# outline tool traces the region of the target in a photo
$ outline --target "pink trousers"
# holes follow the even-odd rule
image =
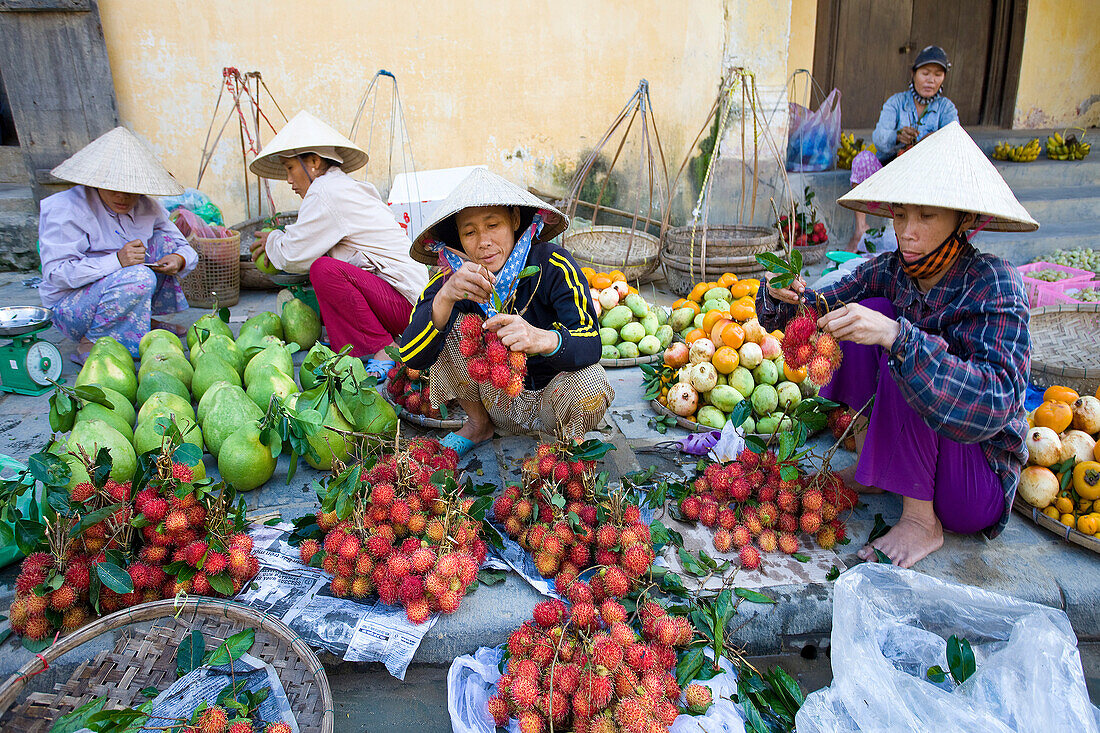
[[[350,354],[357,357],[369,357],[394,341],[408,325],[413,305],[385,280],[360,268],[332,257],[325,256],[316,260],[310,267],[309,276],[317,297],[322,320],[327,330],[331,348],[337,352],[349,343],[352,347]]]

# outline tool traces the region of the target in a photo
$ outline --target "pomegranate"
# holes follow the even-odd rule
[[[1059,481],[1052,471],[1047,468],[1038,466],[1027,466],[1021,473],[1018,489],[1020,496],[1031,505],[1041,509],[1050,505],[1057,496],[1059,489]]]
[[[688,363],[689,357],[689,349],[686,343],[682,342],[677,342],[670,345],[664,352],[664,363],[668,366],[675,368],[680,367]]]
[[[695,411],[698,405],[698,394],[694,388],[689,384],[685,383],[678,383],[669,390],[667,397],[667,406],[676,414],[685,417],[692,415]]]
[[[715,367],[709,362],[702,362],[692,366],[692,371],[689,377],[689,383],[693,388],[699,392],[708,392],[716,387],[718,374]]]
[[[761,341],[759,345],[764,359],[770,360],[780,355],[781,351],[781,346],[779,340],[768,333]]]
[[[1072,427],[1086,433],[1093,434],[1100,432],[1100,399],[1092,396],[1085,396],[1077,399],[1073,404],[1073,416]]]
[[[1072,429],[1065,432],[1061,437],[1062,448],[1058,462],[1064,461],[1072,457],[1076,463],[1093,460],[1096,441],[1089,434],[1079,430]]]
[[[1029,463],[1040,466],[1049,466],[1059,461],[1062,449],[1061,442],[1057,434],[1049,428],[1043,427],[1036,427],[1029,430],[1026,439],[1029,455],[1028,459]]]
[[[610,287],[615,290],[618,296],[618,302],[622,302],[629,293],[629,289],[630,287],[628,283],[623,281],[615,281]]]
[[[713,342],[707,338],[701,338],[693,342],[689,351],[689,361],[693,364],[698,364],[704,362],[709,362],[715,353],[715,347]]]

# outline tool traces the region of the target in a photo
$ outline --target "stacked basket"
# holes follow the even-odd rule
[[[741,278],[761,276],[765,270],[756,262],[756,255],[772,251],[782,256],[777,231],[768,228],[731,225],[704,227],[686,226],[669,229],[666,234],[666,246],[661,258],[667,283],[673,292],[686,297],[697,282],[716,281],[723,273],[730,272]]]

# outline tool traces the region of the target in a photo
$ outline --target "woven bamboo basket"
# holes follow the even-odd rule
[[[387,390],[380,388],[379,392],[386,401],[399,412],[399,418],[412,424],[427,428],[453,431],[461,428],[466,423],[466,414],[459,407],[448,408],[449,419],[440,419],[412,413],[396,404]]]
[[[1056,385],[1067,386],[1082,394],[1093,394],[1100,383],[1100,349],[1097,345],[1100,334],[1100,304],[1062,304],[1041,307],[1031,310],[1029,327],[1032,339],[1031,382],[1042,388]]]
[[[777,250],[779,240],[778,232],[772,228],[731,225],[719,225],[717,226],[682,226],[669,229],[665,234],[666,252],[682,258],[694,256],[696,260],[701,259],[743,257]]]
[[[1096,553],[1100,553],[1100,540],[1093,536],[1087,535],[1048,516],[1038,509],[1029,504],[1018,495],[1014,499],[1013,507],[1016,511],[1040,527],[1056,535],[1069,542],[1090,550]]]
[[[616,269],[621,270],[629,283],[639,281],[655,271],[660,263],[660,240],[647,232],[623,227],[599,225],[588,229],[566,234],[563,238],[563,246],[569,250],[580,265],[604,272]]]
[[[654,399],[649,402],[654,411],[661,415],[673,417],[679,426],[691,432],[696,433],[717,432],[719,429],[706,426],[678,415],[662,404],[658,400]],[[746,433],[747,436],[753,436],[761,439],[767,441],[772,438],[772,434],[750,433]],[[816,435],[821,430],[811,433]]]
[[[809,265],[816,264],[822,260],[830,246],[830,242],[827,241],[816,244],[803,246],[798,246],[794,248],[802,254],[803,261],[803,265]]]
[[[278,227],[284,227],[295,222],[297,218],[298,211],[276,213],[273,217],[256,217],[236,224],[232,228],[240,233],[241,240],[240,267],[240,288],[248,290],[265,290],[278,289],[279,285],[267,275],[259,271],[252,260],[250,252],[250,246],[254,239],[254,234],[262,228],[272,222]]]
[[[104,617],[62,639],[14,673],[0,689],[0,730],[24,733],[46,733],[57,719],[98,696],[108,698],[107,708],[137,707],[146,701],[143,688],[167,689],[176,679],[176,651],[181,641],[193,630],[201,630],[210,648],[243,629],[256,629],[256,640],[249,653],[274,667],[285,690],[300,731],[334,731],[333,698],[324,668],[310,647],[287,626],[274,617],[229,600],[195,599],[179,602],[169,599],[129,608]],[[49,692],[33,691],[34,675],[85,644],[120,629],[114,646],[82,661],[68,681]]]
[[[759,278],[766,271],[756,262],[755,255],[721,258],[708,256],[705,263],[697,256],[693,261],[687,256],[674,255],[666,251],[662,257],[665,278],[670,290],[679,295],[686,297],[697,282],[717,281],[724,272],[731,272],[741,278],[755,277]],[[775,254],[783,256],[782,250],[776,250]]]
[[[198,263],[193,271],[182,279],[181,284],[183,292],[190,306],[205,308],[235,305],[239,300],[240,278],[240,233],[231,229],[228,236],[223,238],[204,238],[193,236],[188,237],[188,242],[199,255]]]

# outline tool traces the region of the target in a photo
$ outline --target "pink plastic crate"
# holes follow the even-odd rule
[[[1090,301],[1079,300],[1065,291],[1084,289],[1095,289],[1100,290],[1100,280],[1081,283],[1076,283],[1065,287],[1061,290],[1057,292],[1049,290],[1043,291],[1042,296],[1046,301],[1042,305],[1069,304],[1080,304],[1094,302]],[[1064,281],[1057,284],[1062,285]]]
[[[1022,275],[1032,308],[1062,303],[1075,303],[1080,302],[1064,295],[1064,290],[1081,287],[1092,280],[1094,276],[1092,272],[1052,263],[1036,262],[1017,267]],[[1070,277],[1057,282],[1049,282],[1029,277],[1028,273],[1049,269],[1070,273]]]

